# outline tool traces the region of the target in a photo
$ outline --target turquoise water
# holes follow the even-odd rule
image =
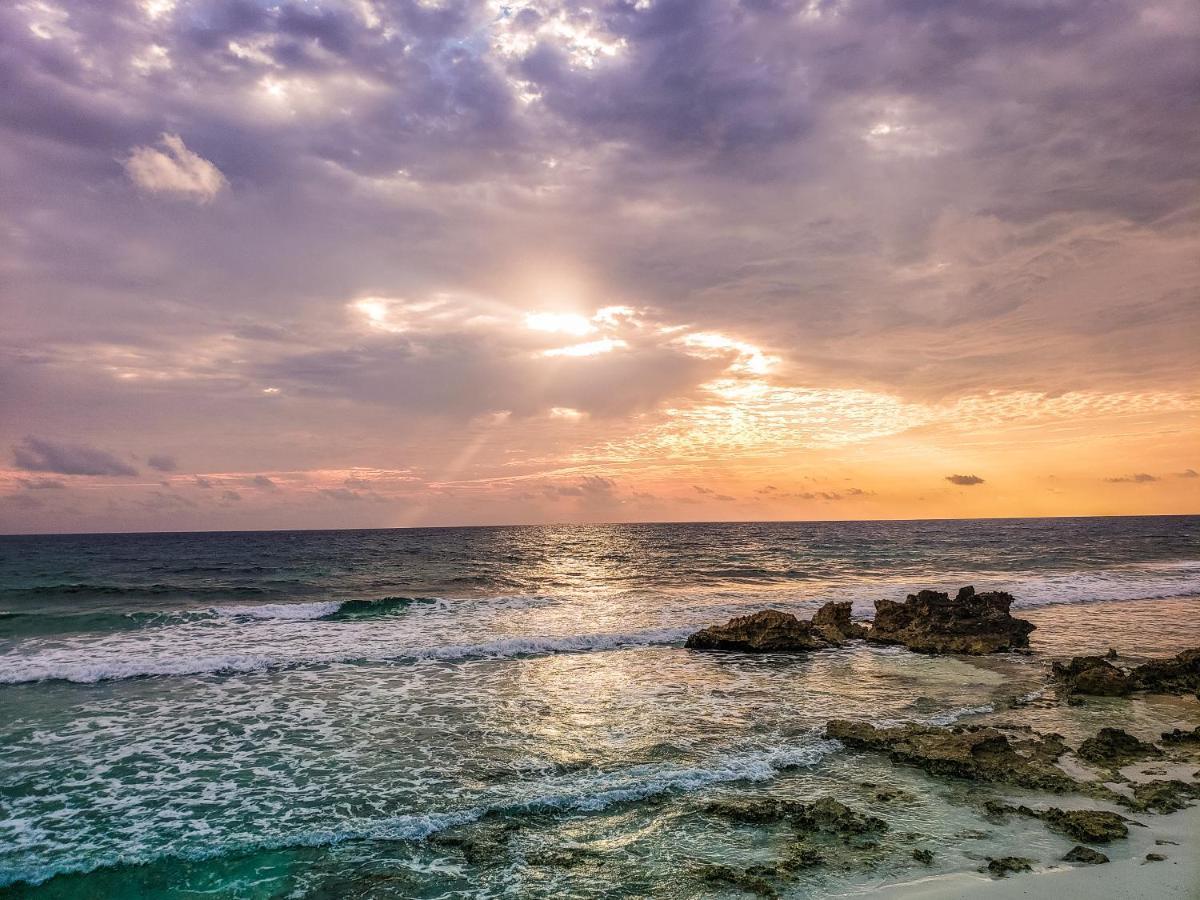
[[[905,785],[910,799],[881,811],[892,830],[866,867],[803,872],[782,888],[799,897],[861,887],[914,869],[913,846],[936,847],[942,868],[966,867],[988,841],[1055,842],[1040,827],[1008,826],[1000,836],[949,788],[821,739],[821,726],[832,716],[941,722],[985,714],[1042,687],[1046,656],[1100,644],[1150,656],[1200,642],[1195,604],[1174,598],[1200,594],[1200,518],[968,522],[614,526],[305,533],[0,538],[0,882],[13,895],[37,897],[256,897],[696,896],[717,891],[700,877],[705,863],[768,864],[787,852],[786,831],[733,826],[704,812],[707,801],[749,791],[877,806],[867,782]],[[859,645],[802,657],[758,658],[694,654],[680,648],[689,630],[764,606],[806,612],[828,599],[850,599],[866,614],[874,598],[966,583],[1010,590],[1037,623],[1033,656],[966,662]],[[1178,706],[1136,703],[1148,728],[1179,719]],[[1049,708],[1031,713],[1071,731],[1091,713]]]

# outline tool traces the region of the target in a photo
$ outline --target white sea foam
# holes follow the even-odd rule
[[[581,776],[565,776],[523,785],[524,796],[493,795],[462,809],[400,815],[378,820],[347,820],[336,827],[267,836],[252,841],[224,842],[185,850],[161,852],[124,852],[113,858],[94,858],[80,864],[62,866],[44,865],[0,872],[0,888],[21,881],[38,884],[57,874],[82,873],[117,864],[142,864],[162,858],[182,858],[198,862],[236,852],[336,845],[350,840],[421,841],[441,831],[475,822],[490,814],[518,815],[524,813],[555,811],[582,813],[597,813],[617,804],[634,802],[670,793],[688,793],[717,784],[745,781],[760,782],[773,779],[786,769],[814,766],[844,745],[834,740],[811,739],[806,743],[716,756],[693,765],[647,764]]]
[[[337,612],[342,607],[342,601],[330,601],[242,605],[213,607],[212,612],[221,617],[297,621],[305,621],[319,619]]]
[[[235,653],[186,656],[167,648],[156,654],[130,658],[109,652],[90,660],[80,660],[80,649],[51,649],[27,656],[7,656],[0,659],[0,685],[53,680],[84,683],[152,676],[178,676],[224,673],[246,673],[298,666],[354,662],[414,662],[440,660],[497,659],[568,652],[602,651],[671,644],[682,640],[696,628],[688,626],[631,632],[548,636],[517,636],[476,644],[432,646],[400,648],[388,653],[354,651],[265,654]]]

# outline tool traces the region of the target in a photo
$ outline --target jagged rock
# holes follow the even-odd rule
[[[927,590],[908,596],[904,604],[882,599],[876,602],[876,615],[867,639],[879,643],[902,644],[914,651],[930,653],[959,653],[980,655],[1028,646],[1028,636],[1035,628],[1034,624],[1010,616],[1011,595],[1001,592],[976,593],[973,587],[963,587],[953,600],[945,593]]]
[[[985,806],[992,815],[1016,814],[1039,819],[1052,829],[1082,843],[1104,843],[1127,836],[1128,830],[1125,824],[1129,820],[1114,812],[1102,810],[1064,810],[1053,807],[1043,810],[1036,810],[1024,805],[1011,806],[989,801]]]
[[[832,645],[810,622],[799,620],[793,615],[775,610],[766,610],[750,615],[734,618],[724,625],[711,626],[689,636],[685,645],[687,649],[743,652],[808,651],[826,648]]]
[[[1193,800],[1200,797],[1200,785],[1194,785],[1178,780],[1162,780],[1157,781],[1137,783],[1132,786],[1133,798],[1120,798],[1118,802],[1137,812],[1152,812],[1165,814],[1184,809],[1192,805]]]
[[[1102,657],[1096,656],[1075,657],[1067,664],[1055,662],[1052,667],[1053,675],[1064,687],[1070,693],[1101,696],[1126,696],[1134,690],[1134,684],[1128,675]]]
[[[1200,692],[1200,647],[1182,652],[1169,660],[1156,660],[1126,671],[1108,661],[1115,658],[1111,653],[1108,657],[1092,656],[1074,657],[1068,664],[1056,663],[1052,666],[1054,675],[1071,694],[1106,696],[1124,696],[1135,691],[1178,694]]]
[[[1170,660],[1157,660],[1137,667],[1130,674],[1138,689],[1154,693],[1193,693],[1200,692],[1200,648],[1194,648],[1182,652]]]
[[[703,867],[699,872],[700,879],[710,884],[720,884],[731,885],[761,897],[775,898],[779,895],[770,882],[755,871],[758,867],[743,870],[723,865],[709,865]]]
[[[810,803],[763,797],[714,802],[707,805],[704,811],[739,823],[759,825],[787,822],[800,831],[810,832],[819,831],[847,837],[867,833],[882,832],[888,829],[887,823],[876,817],[862,815],[833,798],[826,797]]]
[[[985,870],[997,877],[1005,877],[1009,874],[1032,871],[1032,861],[1024,857],[1011,857],[990,858]]]
[[[818,867],[826,864],[826,858],[824,854],[816,849],[801,845],[790,848],[780,866],[789,871],[795,871]]]
[[[1063,857],[1063,861],[1093,865],[1108,863],[1109,859],[1105,854],[1088,847],[1077,845]]]
[[[917,725],[877,728],[867,723],[833,720],[826,725],[826,737],[839,740],[851,748],[886,751],[894,761],[913,764],[932,774],[1016,785],[1059,793],[1082,789],[1081,785],[1052,764],[1067,748],[1057,735],[1035,737],[1013,744],[1005,734],[993,728],[974,726],[947,728]]]
[[[828,602],[818,610],[811,620],[813,626],[831,643],[840,643],[850,639],[865,638],[869,630],[862,625],[852,621],[851,616],[852,603],[848,602]]]
[[[1168,858],[1162,854],[1152,852],[1145,855],[1145,861],[1150,862],[1155,862],[1164,861]]]
[[[1165,745],[1179,745],[1200,744],[1200,726],[1197,727],[1191,731],[1187,731],[1177,728],[1169,732],[1162,733],[1160,740]]]
[[[1114,767],[1118,767],[1141,757],[1162,757],[1162,751],[1153,744],[1144,742],[1120,729],[1106,727],[1100,729],[1096,735],[1082,742],[1077,752],[1082,759],[1092,763]]]
[[[933,864],[934,858],[932,852],[924,848],[915,848],[912,852],[913,859],[918,862],[928,866]]]

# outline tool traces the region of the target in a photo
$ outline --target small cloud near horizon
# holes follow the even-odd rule
[[[985,480],[977,475],[971,474],[951,474],[944,479],[951,483],[960,486],[971,486],[983,484]]]
[[[42,478],[36,479],[18,479],[19,483],[27,490],[64,489],[66,486],[64,482],[56,479]]]
[[[1180,478],[1189,479],[1200,478],[1200,473],[1193,469],[1189,468],[1181,472],[1176,473],[1175,477]]]
[[[1126,476],[1114,477],[1106,478],[1105,481],[1109,483],[1125,483],[1142,484],[1160,481],[1160,477],[1147,473],[1136,473]]]
[[[136,469],[104,450],[80,444],[61,443],[29,435],[21,444],[12,447],[14,463],[17,468],[29,471],[73,475],[114,476],[134,476],[138,474]]]

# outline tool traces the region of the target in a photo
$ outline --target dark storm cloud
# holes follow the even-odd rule
[[[16,467],[28,471],[49,472],[67,475],[121,476],[132,476],[137,474],[137,470],[106,451],[85,445],[59,442],[28,435],[23,442],[12,448],[13,460]]]
[[[1142,484],[1156,482],[1162,479],[1150,473],[1136,473],[1131,475],[1106,478],[1105,480],[1110,483],[1125,483]]]
[[[973,474],[953,474],[945,477],[947,481],[955,485],[962,486],[972,486],[984,483],[983,478]]]
[[[174,457],[166,454],[152,454],[147,459],[147,465],[156,470],[164,472],[172,472],[176,470],[177,464]]]

